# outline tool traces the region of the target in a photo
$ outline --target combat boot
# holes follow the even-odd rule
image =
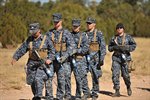
[[[81,99],[82,100],[87,100],[88,96],[89,95],[83,95]]]
[[[93,100],[97,100],[97,97],[93,96],[92,99]]]
[[[32,100],[41,100],[41,97],[33,97]]]
[[[71,97],[67,97],[63,100],[72,100]]]
[[[127,87],[127,93],[129,97],[130,95],[131,97],[132,93],[131,87]]]
[[[114,95],[113,93],[112,97],[120,97],[120,94],[119,89],[116,89]]]
[[[98,96],[98,94],[96,93],[92,93],[92,100],[97,100]]]
[[[81,98],[75,98],[75,100],[81,100]]]
[[[51,96],[45,96],[44,100],[53,100],[55,99]]]
[[[88,100],[86,99],[91,97],[91,96],[90,92],[89,94],[83,95],[81,99],[82,100]]]

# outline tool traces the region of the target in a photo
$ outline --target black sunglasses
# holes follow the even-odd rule
[[[59,23],[59,21],[54,21],[54,23]]]
[[[124,27],[118,27],[115,29],[122,29]]]
[[[28,28],[33,29],[37,28],[35,27],[37,26],[31,26]]]
[[[87,22],[88,25],[89,23],[89,25],[93,23]]]

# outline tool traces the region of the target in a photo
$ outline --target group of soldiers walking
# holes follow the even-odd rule
[[[104,63],[104,58],[106,54],[106,46],[103,34],[102,32],[96,29],[96,21],[93,17],[88,17],[86,21],[87,26],[87,30],[83,32],[80,31],[81,23],[81,19],[72,19],[72,32],[70,32],[62,26],[62,15],[59,13],[55,13],[52,15],[54,24],[54,28],[49,30],[45,35],[42,36],[39,23],[33,23],[29,25],[29,31],[31,34],[21,46],[17,50],[14,54],[13,58],[11,63],[12,65],[22,57],[25,53],[29,51],[29,58],[27,64],[26,63],[27,68],[26,73],[27,77],[27,82],[31,87],[32,92],[34,96],[31,100],[41,100],[44,86],[45,88],[45,100],[52,100],[54,99],[53,95],[53,91],[52,84],[54,73],[56,73],[57,77],[57,87],[56,100],[72,100],[71,89],[71,73],[73,72],[75,77],[76,83],[76,89],[75,100],[87,100],[87,98],[92,98],[92,100],[96,100],[98,98],[99,88],[99,79],[102,75],[101,67]],[[130,52],[136,48],[136,44],[132,37],[124,32],[124,27],[122,23],[118,23],[116,27],[117,34],[111,39],[108,48],[110,52],[114,51],[112,58],[113,62],[112,63],[112,78],[114,85],[115,93],[112,95],[116,97],[121,96],[119,91],[120,87],[119,83],[120,69],[124,80],[127,87],[127,91],[129,96],[132,94],[131,87],[128,64],[131,60]],[[92,81],[92,89],[90,90],[88,86],[87,72],[89,72],[91,73]],[[83,92],[83,96],[81,95]]]

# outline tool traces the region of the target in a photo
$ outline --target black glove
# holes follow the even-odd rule
[[[113,50],[116,51],[120,51],[121,50],[120,46],[116,46],[118,45],[114,46],[113,45]]]
[[[129,51],[129,46],[127,45],[125,46],[120,46],[121,51]]]
[[[97,63],[97,69],[100,70],[101,70],[101,67],[104,63],[104,61],[100,61],[98,65]]]

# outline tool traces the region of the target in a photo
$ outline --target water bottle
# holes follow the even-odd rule
[[[76,67],[76,63],[75,59],[72,59],[72,64],[73,62],[74,67]]]
[[[48,76],[48,77],[52,77],[53,75],[51,71],[47,68],[46,67],[46,72]]]
[[[127,58],[126,58],[125,54],[121,54],[121,55],[123,62],[126,62]]]
[[[87,60],[90,61],[91,60],[90,55],[87,55]]]
[[[56,59],[59,63],[60,61],[60,56],[58,55],[56,55]]]

